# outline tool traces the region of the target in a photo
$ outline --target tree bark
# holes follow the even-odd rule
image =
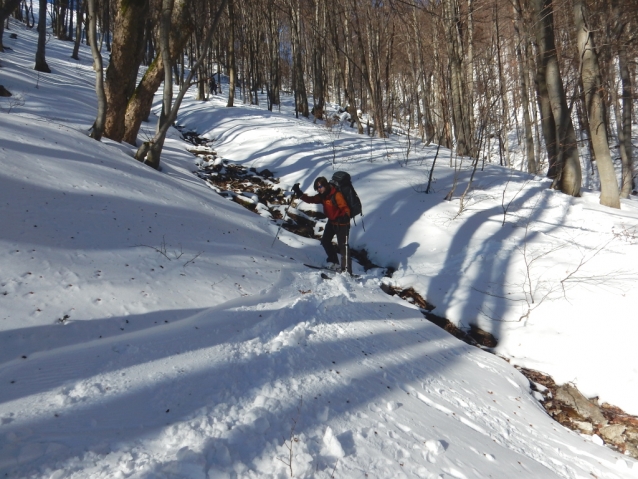
[[[308,101],[304,78],[303,58],[301,48],[301,27],[300,0],[289,0],[289,7],[291,26],[292,61],[295,102],[296,112],[307,118],[309,117],[309,110]]]
[[[280,105],[281,70],[279,62],[280,56],[280,38],[279,36],[280,26],[274,11],[273,0],[270,0],[268,11],[269,50],[268,48],[269,58],[269,69],[268,108],[272,111],[273,105]]]
[[[97,44],[97,30],[96,26],[97,22],[97,0],[85,0],[88,4],[88,21],[89,25],[88,34],[94,63],[94,67],[96,74],[96,80],[95,87],[98,105],[96,118],[92,128],[90,137],[100,141],[102,137],[104,129],[106,116],[106,100],[103,77],[103,63],[101,54],[98,49]]]
[[[0,8],[0,22],[3,22],[19,7],[22,0],[5,0]]]
[[[555,135],[556,155],[554,164],[551,163],[551,155],[548,176],[555,175],[553,187],[559,189],[564,193],[573,196],[579,196],[580,192],[582,177],[575,132],[562,82],[555,44],[552,0],[533,0],[536,12],[538,45],[539,49],[539,73],[543,73],[543,79],[539,78],[539,84],[545,83],[547,89],[546,98],[541,97],[545,102],[548,98],[555,126]],[[542,107],[547,107],[546,103]]]
[[[111,52],[111,58],[106,73],[105,91],[107,100],[107,114],[104,135],[117,142],[122,142],[125,131],[125,117],[127,104],[134,91],[137,74],[142,58],[144,43],[145,24],[149,9],[149,0],[116,0],[116,13],[113,28],[113,38]]]
[[[511,167],[511,162],[509,146],[509,108],[508,93],[506,87],[506,81],[503,69],[503,63],[501,49],[501,38],[499,25],[498,6],[495,4],[494,14],[495,36],[499,82],[499,90],[502,107],[501,130],[500,136],[505,150],[506,166]]]
[[[45,50],[47,32],[46,31],[47,7],[47,0],[39,0],[39,17],[37,30],[38,34],[37,49],[35,57],[35,65],[34,69],[37,71],[47,73],[52,73],[46,61]]]
[[[313,97],[314,101],[313,110],[313,116],[321,121],[324,117],[325,99],[325,90],[326,92],[324,69],[324,59],[325,49],[324,38],[326,37],[325,18],[325,12],[321,8],[321,2],[317,2],[315,6],[314,26],[313,65]]]
[[[172,65],[169,39],[171,27],[171,20],[174,4],[174,0],[162,0],[162,9],[160,17],[160,22],[159,45],[162,61],[164,65]],[[171,113],[173,96],[173,85],[171,68],[164,68],[164,84],[162,100],[162,115],[158,122],[158,131],[161,129],[166,118]],[[162,147],[164,139],[162,137]]]
[[[464,57],[462,35],[460,27],[460,14],[457,0],[449,0],[444,2],[443,7],[444,11],[443,15],[447,44],[448,62],[450,77],[452,115],[458,155],[467,156],[472,154],[471,113],[468,96],[464,64]]]
[[[202,64],[205,59],[211,44],[213,36],[216,32],[218,24],[222,14],[226,7],[229,0],[221,0],[221,4],[209,28],[210,29],[204,40],[200,54],[185,80],[182,84],[179,92],[174,102],[170,108],[170,111],[166,112],[166,117],[153,139],[143,143],[137,151],[135,157],[138,160],[156,169],[160,168],[160,158],[165,138],[169,127],[175,122],[179,108],[184,97],[191,84],[191,80]],[[172,76],[172,69],[170,63],[165,69],[165,76]],[[163,58],[168,61],[170,54],[162,53]],[[163,47],[168,49],[168,40]],[[164,0],[164,2],[172,2],[172,0]],[[165,93],[165,102],[167,97]]]
[[[587,23],[587,14],[585,4],[580,0],[575,0],[573,8],[574,19],[576,28],[578,49],[581,63],[581,76],[585,101],[585,108],[589,122],[589,131],[600,179],[601,192],[600,201],[602,205],[614,208],[620,208],[618,184],[608,144],[607,130],[602,93],[602,79],[600,73],[597,54],[593,35]]]
[[[523,113],[523,118],[525,134],[525,148],[527,160],[527,172],[535,175],[538,171],[538,166],[535,155],[533,134],[529,108],[529,83],[528,56],[529,52],[527,36],[521,34],[522,10],[518,1],[513,1],[515,19],[514,20],[514,26],[516,46],[515,51],[518,65],[519,87],[521,94],[521,101]]]
[[[235,25],[234,4],[234,0],[228,0],[229,31],[229,41],[227,56],[228,54],[228,66],[229,88],[228,99],[226,107],[234,107],[234,101],[236,85],[236,68],[235,49],[234,45],[235,41]]]
[[[125,116],[125,132],[122,140],[135,146],[137,142],[137,137],[142,121],[148,118],[152,106],[154,95],[164,79],[164,65],[160,50],[150,65],[136,88],[127,105]],[[193,30],[193,25],[189,18],[188,9],[189,2],[181,0],[176,0],[173,10],[172,27],[170,33],[170,40],[171,64],[173,64],[182,52]]]
[[[87,0],[77,0],[77,8],[76,13],[77,13],[75,38],[73,52],[71,56],[74,60],[79,60],[79,49],[81,41],[82,35],[82,27],[84,15],[87,7]]]
[[[5,27],[5,23],[4,20],[2,21],[0,21],[0,53],[5,51],[4,45],[3,43],[3,39]]]
[[[620,155],[622,164],[621,187],[620,198],[629,198],[634,186],[633,182],[634,176],[633,159],[632,130],[633,88],[630,67],[630,58],[627,49],[627,41],[626,37],[629,24],[625,19],[623,12],[618,0],[612,0],[612,7],[617,48],[618,66],[621,82],[621,94],[622,112],[617,123]]]

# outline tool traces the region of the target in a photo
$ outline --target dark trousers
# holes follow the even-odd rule
[[[346,271],[352,275],[352,263],[348,247],[348,241],[350,225],[335,225],[328,221],[321,240],[321,244],[326,252],[328,262],[339,264],[340,263],[342,271]],[[337,247],[331,242],[336,234],[338,246]],[[341,255],[341,262],[339,262],[338,253]]]

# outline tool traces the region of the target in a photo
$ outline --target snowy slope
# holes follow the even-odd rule
[[[0,82],[24,100],[0,99],[0,417],[0,476],[12,478],[244,478],[293,477],[624,478],[638,477],[637,462],[552,422],[531,393],[528,380],[501,358],[462,343],[425,320],[416,307],[380,291],[380,271],[363,272],[360,281],[339,277],[327,282],[301,264],[324,260],[318,242],[283,232],[273,244],[277,225],[219,196],[192,174],[196,161],[174,131],[167,142],[161,173],[134,162],[130,146],[93,141],[84,134],[95,114],[89,53],[83,49],[81,63],[69,59],[71,45],[51,40],[46,48],[53,75],[39,77],[31,68],[35,33],[11,24],[19,36],[1,58]],[[625,348],[633,326],[625,320],[636,300],[631,277],[595,288],[604,314],[606,329],[592,328],[600,318],[586,313],[592,291],[570,291],[572,303],[551,297],[524,322],[504,324],[477,319],[475,291],[518,264],[507,265],[504,245],[521,237],[520,220],[501,228],[498,195],[508,172],[491,166],[479,178],[487,198],[455,220],[455,204],[442,202],[454,172],[443,165],[436,169],[436,195],[419,193],[435,149],[425,149],[405,167],[399,166],[400,144],[364,139],[344,131],[336,142],[338,168],[352,172],[364,204],[364,226],[353,229],[353,244],[367,248],[378,265],[398,267],[395,282],[417,286],[442,314],[461,324],[478,320],[501,337],[501,351],[523,363],[535,362],[591,381],[601,394],[637,407],[626,389],[636,382],[635,362]],[[323,126],[256,107],[223,108],[222,98],[206,103],[187,100],[179,122],[215,139],[218,152],[230,160],[274,171],[288,186],[299,180],[307,190],[317,175],[332,173],[332,139]],[[572,200],[547,191],[544,181],[515,175],[512,191],[524,186],[528,203],[540,198],[553,206],[534,223],[553,227],[533,237],[541,246],[570,236],[597,246],[612,226],[636,224],[631,201],[613,216],[595,205],[591,195]],[[593,259],[612,269],[615,255],[624,270],[636,256],[634,242],[617,240]],[[597,366],[617,374],[590,373],[585,347],[575,348],[572,336],[598,342]],[[505,260],[484,277],[481,256]],[[503,300],[500,315],[518,318],[520,312]],[[603,335],[619,327],[628,334],[608,342]],[[525,219],[523,201],[510,211]]]
[[[185,106],[181,122],[205,136],[217,139],[217,149],[223,156],[251,167],[272,169],[291,187],[297,181],[310,193],[314,179],[320,175],[330,177],[336,169],[350,172],[364,205],[363,225],[351,230],[351,245],[366,249],[376,264],[397,268],[392,280],[399,287],[413,287],[436,308],[434,312],[466,328],[473,324],[495,335],[501,341],[495,351],[511,359],[516,364],[549,373],[560,383],[573,382],[587,395],[620,407],[631,414],[638,414],[638,354],[633,344],[638,334],[638,323],[632,320],[638,301],[638,273],[638,203],[636,199],[622,200],[621,211],[599,206],[597,192],[586,191],[577,199],[549,189],[549,180],[493,165],[480,165],[461,214],[458,199],[466,188],[471,173],[470,160],[450,159],[449,151],[441,149],[435,164],[433,194],[424,194],[436,146],[420,146],[406,164],[402,141],[365,138],[344,130],[336,141],[325,127],[268,112],[253,106],[228,111],[222,98],[211,103],[191,103]],[[444,201],[457,177],[456,200]],[[333,163],[333,139],[337,158]]]

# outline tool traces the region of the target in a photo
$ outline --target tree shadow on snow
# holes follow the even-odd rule
[[[341,319],[339,305],[325,308],[319,319],[335,318],[336,332],[345,327],[350,334],[319,342],[312,340],[312,330],[305,341],[275,345],[276,340],[289,326],[289,316],[276,309],[241,310],[231,305],[200,313],[173,326],[171,330],[160,334],[132,333],[128,340],[118,339],[129,349],[97,348],[78,348],[48,359],[49,368],[35,362],[23,369],[22,388],[21,394],[3,394],[3,400],[25,398],[49,389],[61,388],[57,393],[59,407],[45,407],[42,415],[29,420],[17,420],[4,424],[0,448],[7,447],[17,462],[23,447],[38,444],[54,453],[34,457],[22,464],[6,463],[1,467],[8,475],[30,469],[63,468],[68,461],[91,450],[101,457],[109,453],[124,454],[131,449],[126,445],[139,440],[154,441],[164,449],[168,443],[186,449],[179,453],[177,463],[155,463],[153,470],[157,473],[197,466],[202,472],[211,468],[227,469],[238,460],[252,468],[257,460],[272,453],[272,447],[290,436],[291,418],[297,418],[296,434],[312,436],[322,429],[327,418],[344,415],[381,400],[387,392],[403,388],[407,400],[419,400],[405,389],[406,385],[442,376],[464,355],[476,353],[476,349],[450,338],[447,333],[423,319],[421,327],[402,330],[401,321],[418,319],[421,315],[409,305],[379,303],[377,318],[361,314]],[[207,436],[203,453],[188,450],[190,433]],[[346,454],[354,454],[355,448],[351,433],[342,432],[339,439]],[[386,332],[370,334],[366,321],[385,321]],[[161,376],[148,381],[131,372],[150,365],[148,374]],[[301,314],[309,314],[316,306],[310,301],[299,306]],[[125,381],[116,381],[110,374],[121,370],[130,378]],[[263,345],[251,350],[248,346],[263,337]],[[82,396],[91,388],[100,390],[101,394]],[[195,357],[198,351],[204,355],[190,363],[181,359]],[[238,410],[249,414],[234,417]],[[63,445],[56,448],[49,447],[53,443]],[[83,371],[82,364],[88,364],[89,369]],[[320,456],[320,449],[310,451]],[[400,353],[410,349],[411,355]]]

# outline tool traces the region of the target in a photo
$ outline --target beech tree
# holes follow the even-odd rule
[[[102,0],[100,23],[102,40],[108,51],[110,38],[114,39],[105,81],[107,112],[104,135],[136,145],[140,124],[150,113],[153,97],[162,82],[170,88],[169,78],[183,89],[197,75],[197,99],[208,100],[204,80],[214,73],[228,77],[228,108],[240,99],[257,105],[265,92],[269,110],[280,103],[282,95],[291,94],[297,116],[314,117],[314,122],[334,120],[325,116],[327,102],[338,103],[350,113],[350,126],[359,133],[383,137],[396,134],[406,135],[406,162],[414,137],[426,143],[435,140],[459,154],[550,177],[554,188],[578,197],[584,173],[588,187],[600,179],[602,204],[617,206],[620,198],[631,195],[635,173],[631,129],[636,88],[634,79],[638,48],[638,16],[630,0],[451,0],[436,3],[423,0],[330,0],[171,0]],[[163,140],[161,132],[173,122],[177,109],[167,88],[157,136],[141,146],[137,156],[157,168]],[[208,42],[212,21],[220,5],[224,5],[223,25]],[[149,66],[137,87],[135,81],[142,59]],[[161,10],[171,12],[169,29],[159,21]],[[77,0],[69,1],[69,8],[79,8]],[[597,168],[582,168],[590,159]]]
[[[96,119],[92,127],[90,136],[100,142],[104,131],[106,116],[106,98],[104,86],[103,67],[102,57],[97,44],[97,23],[98,9],[96,4],[98,0],[86,0],[88,7],[88,37],[90,44],[96,75],[96,80],[95,87],[97,99],[97,114]]]
[[[553,7],[552,0],[532,0],[537,22],[536,32],[538,53],[537,70],[538,91],[542,120],[547,123],[543,125],[546,145],[548,145],[549,167],[548,176],[554,180],[553,186],[563,192],[572,196],[579,196],[582,179],[582,175],[574,127],[562,80],[555,41]]]
[[[611,11],[607,10],[612,19],[613,30],[610,40],[610,45],[614,48],[618,66],[618,72],[621,82],[621,94],[619,99],[613,82],[611,88],[616,114],[617,129],[619,142],[619,151],[622,163],[621,186],[621,198],[628,198],[634,187],[634,176],[632,134],[632,119],[634,91],[632,76],[630,65],[632,58],[630,53],[632,42],[634,47],[633,63],[636,61],[636,27],[638,23],[638,11],[632,10],[628,16],[620,0],[612,0],[609,4]],[[613,73],[616,69],[610,68]]]
[[[116,0],[114,5],[116,13],[113,24],[113,38],[110,61],[106,70],[105,81],[105,91],[107,103],[107,108],[104,133],[108,138],[118,142],[122,142],[125,131],[125,115],[128,102],[134,92],[137,74],[143,55],[145,25],[149,10],[149,0]]]
[[[229,88],[227,107],[234,107],[234,101],[236,85],[236,71],[235,48],[235,25],[234,4],[234,0],[228,0],[227,5],[229,21],[229,27],[228,31],[229,35],[228,44],[228,66]]]
[[[4,25],[7,18],[19,7],[22,0],[5,0],[2,2],[0,2],[0,52],[4,52],[3,38],[4,32]]]
[[[211,22],[199,56],[190,70],[188,76],[182,84],[179,93],[173,103],[172,63],[170,52],[169,41],[169,33],[171,29],[171,19],[175,0],[162,0],[162,12],[160,24],[160,53],[165,66],[164,71],[163,114],[158,124],[158,129],[154,137],[149,141],[144,142],[136,152],[136,159],[154,168],[159,170],[161,153],[168,130],[176,120],[178,111],[185,94],[191,86],[191,81],[199,67],[205,59],[222,14],[226,7],[228,0],[222,0]]]
[[[472,137],[473,133],[471,128],[473,111],[468,89],[466,73],[467,67],[465,63],[467,57],[464,50],[464,30],[461,26],[460,10],[457,0],[443,1],[443,18],[447,48],[450,90],[451,94],[452,117],[453,121],[458,154],[468,156],[472,154]]]
[[[37,49],[35,57],[35,65],[34,69],[37,71],[47,73],[52,73],[46,61],[45,48],[47,37],[47,28],[46,24],[47,14],[47,0],[39,0],[39,17],[37,29],[38,33]]]
[[[142,121],[149,117],[154,95],[160,86],[165,77],[163,56],[160,49],[151,63],[127,103],[124,121],[125,130],[123,140],[132,145],[136,145],[137,137]],[[192,0],[174,0],[169,38],[169,45],[171,65],[173,65],[187,44],[194,27],[189,9],[191,6]]]
[[[582,0],[575,0],[573,8],[579,54],[581,65],[580,69],[586,108],[588,118],[589,132],[594,151],[601,184],[601,192],[600,203],[614,208],[620,208],[618,184],[609,148],[602,90],[602,80],[599,68],[596,48],[593,35],[588,25],[588,16],[585,4]]]

